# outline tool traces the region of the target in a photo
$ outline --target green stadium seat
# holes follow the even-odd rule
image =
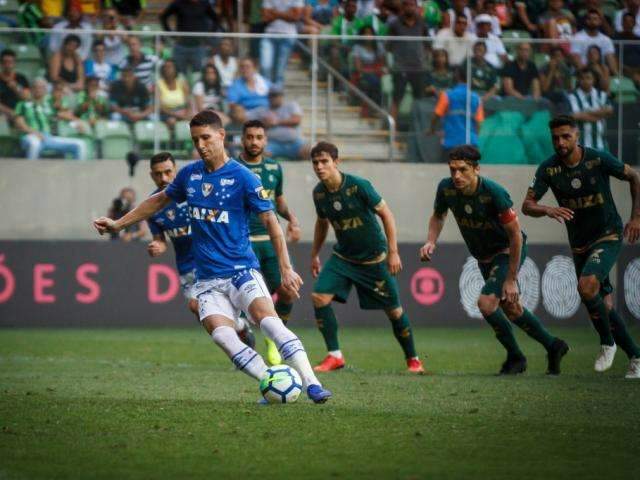
[[[135,138],[141,153],[146,154],[153,153],[155,144],[156,136],[158,139],[158,146],[161,148],[166,148],[169,146],[170,138],[170,133],[165,123],[160,121],[140,121],[135,123],[134,128],[134,132]]]
[[[17,0],[0,0],[0,15],[16,15],[19,10],[19,4]]]
[[[64,121],[58,123],[57,133],[59,136],[73,138],[78,138],[83,140],[87,148],[87,160],[95,159],[95,145],[93,132],[90,125],[84,121],[68,122]]]
[[[530,39],[531,35],[528,31],[524,30],[506,30],[502,32],[502,40],[508,40],[504,43],[506,49],[510,54],[514,52],[519,42],[512,41],[507,41],[512,39]]]
[[[548,63],[550,59],[549,55],[545,53],[535,53],[534,56],[534,62],[537,68],[540,69]]]
[[[617,102],[625,104],[633,103],[637,102],[640,94],[636,88],[633,81],[629,78],[622,76],[618,77],[612,77],[610,83],[610,89],[611,95]]]
[[[115,159],[120,160],[125,158],[126,154],[133,149],[133,139],[129,127],[125,122],[119,121],[98,121],[95,126],[95,133],[96,139],[100,141],[101,149],[101,157],[107,159]]]
[[[529,164],[537,165],[553,154],[553,148],[548,127],[548,123],[551,118],[551,113],[545,109],[534,113],[526,123],[522,125],[520,135],[525,148],[527,159]]]
[[[13,132],[8,122],[4,116],[0,116],[0,157],[17,157],[22,156],[20,146],[19,135]]]
[[[17,56],[16,61],[16,70],[26,76],[31,81],[39,76],[43,76],[46,71],[46,66],[41,56],[39,49],[35,45],[22,44],[14,47]]]
[[[516,111],[501,111],[487,118],[481,127],[479,138],[479,146],[484,164],[527,164],[527,159],[523,143],[520,138],[519,133],[525,119],[524,115]]]

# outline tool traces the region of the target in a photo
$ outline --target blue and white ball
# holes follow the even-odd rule
[[[302,391],[302,382],[298,372],[294,369],[286,365],[276,365],[268,368],[264,377],[260,383],[260,391],[267,402],[276,404],[283,403],[292,403],[296,401]]]

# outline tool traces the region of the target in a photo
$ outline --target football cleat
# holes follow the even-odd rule
[[[425,373],[425,370],[421,361],[418,357],[415,357],[407,359],[406,364],[407,362],[407,368],[408,372],[412,373],[423,374]]]
[[[628,369],[626,375],[625,373],[625,378],[628,379],[640,379],[640,358],[632,358],[630,361]]]
[[[556,338],[552,344],[547,354],[548,366],[546,374],[551,375],[560,375],[560,364],[563,357],[567,354],[569,350],[569,346],[563,340]]]
[[[594,366],[594,370],[597,372],[603,372],[611,368],[617,349],[617,347],[615,344],[611,346],[607,345],[601,345],[601,349],[596,359]]]
[[[307,394],[308,398],[312,400],[314,403],[319,404],[325,403],[332,395],[332,394],[329,390],[325,389],[320,385],[309,385],[307,389]]]
[[[506,361],[503,364],[499,373],[499,375],[514,375],[526,372],[527,366],[527,361],[525,357],[508,357]]]
[[[282,364],[282,359],[278,350],[274,342],[270,339],[265,336],[265,342],[267,350],[266,357],[267,363],[271,366],[278,365]]]
[[[334,356],[329,354],[324,359],[322,362],[314,367],[314,371],[319,372],[327,372],[343,368],[345,364],[344,358],[338,358]]]

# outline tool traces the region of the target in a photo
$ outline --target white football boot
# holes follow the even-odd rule
[[[603,372],[611,368],[617,349],[617,347],[615,344],[611,346],[605,345],[601,345],[601,349],[595,361],[594,368],[596,372]]]
[[[629,366],[627,372],[625,376],[626,379],[640,379],[640,358],[632,358],[630,361]]]

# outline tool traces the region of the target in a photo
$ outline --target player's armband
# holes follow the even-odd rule
[[[499,212],[498,218],[501,224],[507,224],[511,222],[517,218],[517,215],[513,208],[510,208],[500,213]]]

